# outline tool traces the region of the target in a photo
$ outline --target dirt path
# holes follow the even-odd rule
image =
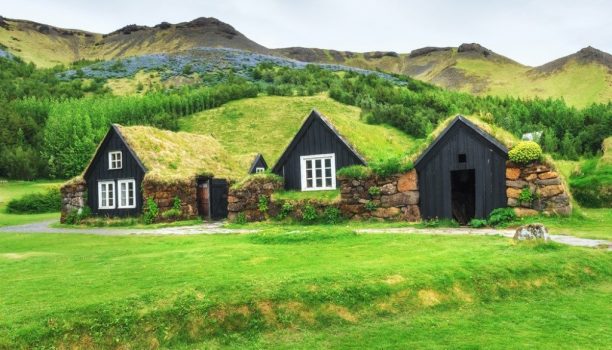
[[[183,235],[206,234],[232,234],[255,233],[260,231],[255,229],[236,229],[224,228],[222,222],[204,223],[198,225],[161,228],[146,228],[140,229],[118,228],[60,228],[50,227],[58,221],[52,220],[22,225],[1,227],[0,233],[41,233],[64,234],[88,234],[114,236],[127,235]],[[476,229],[463,227],[459,228],[423,228],[403,227],[401,228],[373,228],[357,229],[356,232],[360,234],[416,234],[439,235],[493,235],[511,238],[514,234],[515,229]],[[612,242],[604,240],[581,238],[568,235],[550,235],[551,241],[572,246],[596,248],[602,246],[612,250]]]

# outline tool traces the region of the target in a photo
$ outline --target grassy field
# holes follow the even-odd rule
[[[0,348],[43,346],[94,348],[98,347],[153,348],[268,347],[303,348],[348,347],[356,341],[372,347],[396,346],[445,347],[464,344],[466,348],[517,346],[595,348],[612,341],[606,327],[612,311],[605,296],[609,294],[612,260],[606,251],[551,245],[518,244],[500,237],[451,237],[411,235],[355,235],[350,228],[318,226],[304,227],[270,228],[259,234],[222,236],[140,236],[106,237],[82,235],[1,234],[0,240],[0,327]]]
[[[15,225],[50,219],[56,218],[59,219],[59,213],[31,214],[12,214],[6,213],[6,206],[9,201],[14,198],[18,198],[26,194],[39,192],[43,192],[48,189],[54,186],[58,186],[62,183],[58,181],[34,181],[30,182],[22,181],[12,181],[8,182],[0,182],[0,226]]]
[[[391,155],[402,155],[417,144],[413,138],[390,126],[366,124],[359,119],[361,109],[339,103],[324,95],[297,97],[264,96],[230,102],[221,107],[199,113],[179,120],[181,130],[204,134],[211,134],[231,153],[242,154],[255,152],[263,154],[267,163],[272,167],[294,136],[311,110],[315,108],[331,120],[334,125],[366,158],[373,159],[387,158]]]

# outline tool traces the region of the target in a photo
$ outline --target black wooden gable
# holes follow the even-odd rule
[[[263,168],[267,170],[268,168],[267,162],[265,160],[262,154],[257,154],[254,160],[253,161],[251,166],[249,170],[249,174],[253,174],[256,173],[256,169],[259,168]]]
[[[98,147],[92,159],[83,174],[83,178],[88,178],[91,172],[99,162],[106,162],[107,153],[113,150],[108,148],[113,146],[119,150],[126,150],[129,154],[135,163],[140,169],[143,172],[148,171],[142,162],[125,140],[116,124],[111,124],[111,127]],[[117,143],[122,144],[120,147]]]
[[[461,115],[458,115],[443,131],[420,155],[415,162],[415,168],[418,168],[431,159],[436,152],[439,151],[448,140],[450,135],[454,133],[459,128],[463,128],[470,134],[489,145],[492,149],[500,155],[506,157],[508,152],[507,148],[492,136]]]
[[[285,188],[290,189],[301,189],[300,164],[300,156],[324,154],[334,154],[336,163],[335,165],[336,169],[352,165],[367,165],[366,160],[340,135],[329,121],[317,111],[313,109],[283,153],[272,169],[272,172],[284,177],[285,181]]]

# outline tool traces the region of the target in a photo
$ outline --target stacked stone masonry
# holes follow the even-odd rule
[[[71,212],[76,211],[80,211],[85,207],[86,203],[86,195],[87,189],[85,180],[76,180],[65,184],[60,189],[62,197],[62,202],[61,211],[60,222],[64,223],[66,218]]]
[[[272,193],[282,188],[282,183],[277,181],[268,181],[264,179],[253,179],[239,188],[230,188],[228,198],[228,220],[235,220],[240,213],[244,213],[246,221],[261,221],[266,219],[266,213],[259,211],[259,205],[260,197],[265,196],[267,203],[271,203],[271,199]]]
[[[514,208],[518,216],[536,215],[539,211],[547,214],[570,215],[572,210],[569,194],[564,185],[559,174],[548,165],[540,163],[532,163],[525,166],[521,166],[508,162],[506,168],[506,192],[508,200],[508,206]],[[527,188],[532,193],[533,201],[522,201],[519,199],[522,191]]]
[[[194,178],[193,180],[171,183],[148,181],[144,181],[142,186],[143,194],[143,199],[145,202],[148,198],[152,198],[159,208],[160,214],[173,208],[175,198],[178,197],[181,204],[181,218],[185,219],[194,218],[198,216],[196,179]]]
[[[390,220],[413,221],[420,221],[418,181],[416,170],[407,173],[383,178],[374,176],[363,180],[344,178],[340,178],[340,184],[341,196],[340,209],[344,216],[354,220],[358,220],[374,218]]]

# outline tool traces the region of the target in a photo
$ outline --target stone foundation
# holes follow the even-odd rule
[[[282,188],[283,184],[281,181],[277,181],[263,177],[256,176],[248,180],[238,188],[230,188],[228,198],[228,220],[235,220],[241,212],[244,214],[247,221],[262,221],[267,219],[266,213],[259,211],[259,205],[261,195],[266,198],[270,210],[273,207],[271,197],[273,192]]]
[[[83,210],[86,206],[86,202],[87,190],[86,183],[82,178],[77,180],[73,180],[63,185],[60,190],[62,197],[62,201],[60,221],[62,223],[64,223],[66,218],[71,212]]]
[[[513,207],[518,216],[536,215],[540,212],[547,214],[570,215],[572,211],[569,194],[558,173],[553,170],[551,166],[539,162],[533,163],[523,166],[508,162],[506,168],[506,192],[508,199],[508,207]],[[530,202],[521,202],[519,199],[521,193],[527,187],[533,194],[534,200]]]
[[[418,181],[416,170],[412,170],[406,174],[395,175],[384,178],[374,176],[363,180],[344,178],[339,178],[341,193],[340,209],[344,216],[351,219],[358,220],[373,218],[393,220],[412,221],[420,221]]]
[[[162,213],[173,208],[174,198],[179,197],[181,204],[181,219],[190,219],[198,216],[196,178],[190,180],[186,180],[170,183],[151,181],[145,180],[142,185],[143,205],[145,205],[148,198],[152,198],[159,208],[160,215],[158,221],[162,219]]]

